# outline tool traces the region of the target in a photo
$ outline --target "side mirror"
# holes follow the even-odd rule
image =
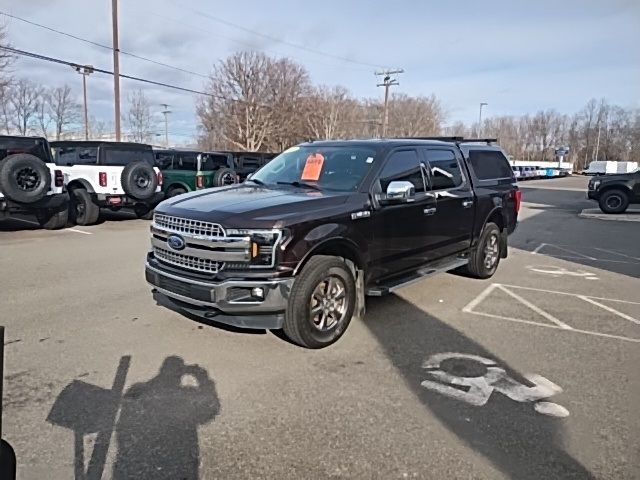
[[[415,195],[415,186],[411,182],[405,181],[391,181],[387,188],[386,195],[386,201],[390,203],[403,203],[410,202]]]

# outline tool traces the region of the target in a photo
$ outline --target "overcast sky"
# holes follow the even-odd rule
[[[552,107],[567,114],[579,110],[592,96],[625,106],[640,107],[640,0],[459,0],[452,2],[429,0],[397,0],[393,3],[376,0],[325,0],[318,2],[285,0],[212,2],[205,0],[120,0],[120,49],[201,74],[209,74],[212,64],[235,51],[252,49],[278,56],[287,56],[306,66],[314,83],[345,85],[358,97],[382,96],[373,72],[377,66],[402,67],[405,71],[394,91],[417,95],[438,95],[448,112],[447,123],[476,120],[479,102],[489,103],[482,115],[522,114]],[[0,0],[0,10],[103,44],[111,43],[111,0]],[[113,57],[109,51],[3,16],[13,47],[111,70]],[[173,142],[183,142],[196,128],[193,95],[121,80],[125,111],[127,93],[141,85],[153,105],[160,126],[160,103],[171,104],[170,128]],[[206,79],[122,55],[120,72],[201,90]],[[68,67],[22,58],[14,64],[14,73],[53,86],[69,83],[81,96],[81,77]],[[111,77],[95,74],[89,78],[90,115],[104,120],[112,120],[113,82]],[[243,30],[223,22],[241,25]]]

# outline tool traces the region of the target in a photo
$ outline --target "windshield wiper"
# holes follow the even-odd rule
[[[252,178],[247,180],[261,186],[265,186],[266,184],[260,180]]]
[[[318,191],[322,191],[323,190],[319,187],[315,185],[303,182],[295,181],[290,182],[286,182],[278,181],[279,182],[275,182],[279,185],[288,185],[300,188],[304,188]]]

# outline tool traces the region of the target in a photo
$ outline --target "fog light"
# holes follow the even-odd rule
[[[261,300],[264,299],[264,289],[259,287],[253,287],[251,291],[251,296],[253,297]]]

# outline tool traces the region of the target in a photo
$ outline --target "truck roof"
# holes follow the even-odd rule
[[[361,146],[372,147],[377,149],[389,147],[408,146],[432,146],[445,145],[450,146],[457,145],[465,151],[471,149],[480,149],[495,150],[501,148],[495,143],[498,139],[465,139],[462,137],[416,137],[414,138],[387,138],[365,139],[331,140],[327,140],[311,141],[300,144],[300,146],[343,146],[346,144],[357,146]]]
[[[153,148],[150,145],[132,142],[118,142],[110,141],[88,140],[63,140],[59,141],[51,141],[50,144],[53,147],[70,147],[74,146],[89,147],[97,147],[105,145],[122,147],[127,148],[149,149]]]

